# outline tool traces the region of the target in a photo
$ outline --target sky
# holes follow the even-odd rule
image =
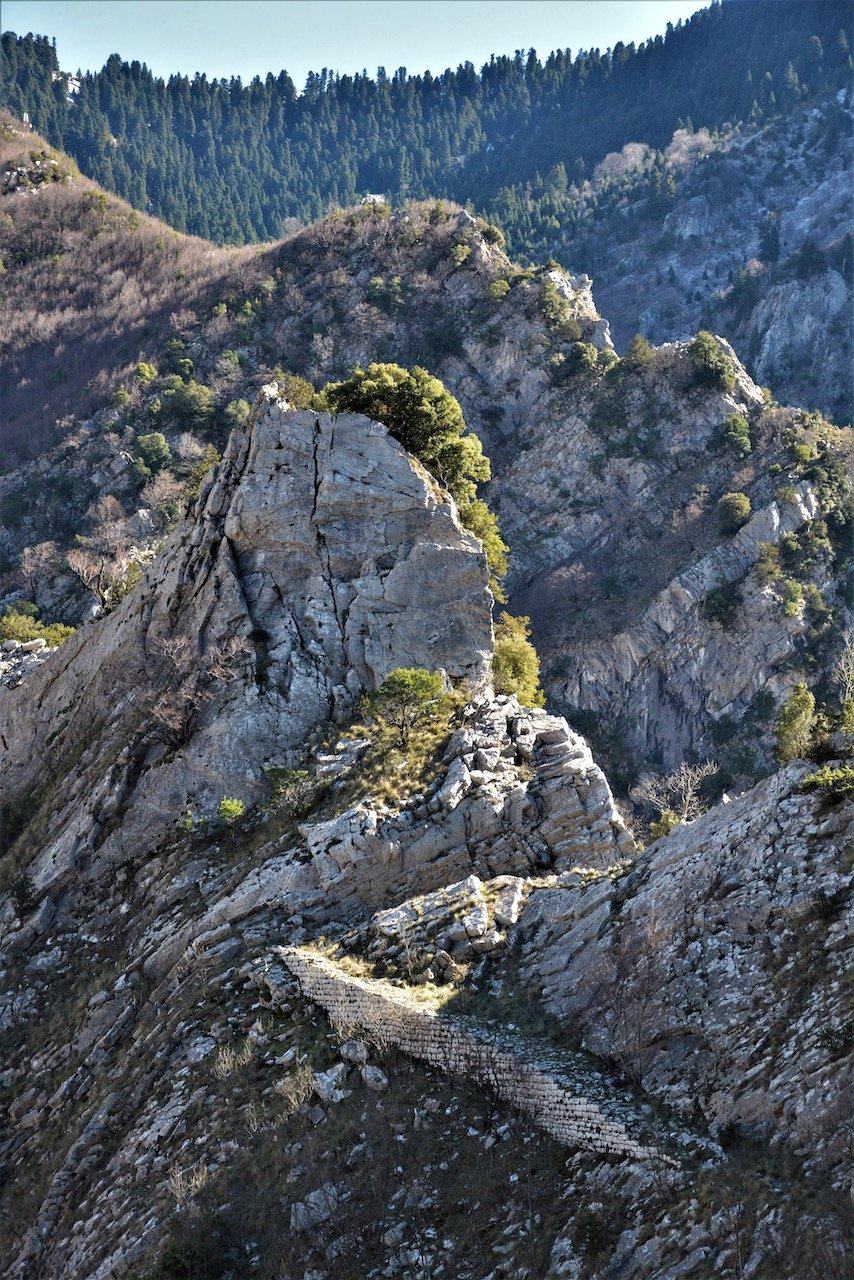
[[[99,70],[112,53],[145,63],[157,75],[205,73],[210,78],[239,76],[245,81],[285,69],[301,89],[308,72],[324,68],[350,74],[364,70],[373,76],[380,65],[390,74],[403,65],[414,75],[429,70],[435,74],[469,60],[478,68],[493,54],[511,54],[534,47],[542,59],[557,48],[606,50],[618,41],[639,43],[704,7],[708,0],[3,0],[0,15],[3,30],[56,37],[60,66],[64,71]]]

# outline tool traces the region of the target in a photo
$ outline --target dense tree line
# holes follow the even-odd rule
[[[144,65],[112,55],[100,72],[82,76],[79,93],[68,95],[52,40],[4,33],[0,69],[0,102],[19,115],[27,111],[34,126],[53,143],[70,153],[89,177],[178,228],[225,244],[279,237],[286,219],[314,220],[331,206],[353,204],[366,192],[384,193],[393,201],[437,195],[469,202],[504,228],[515,253],[535,252],[558,224],[564,236],[583,233],[590,212],[577,202],[577,185],[603,156],[637,140],[661,150],[678,126],[719,128],[726,123],[788,110],[808,95],[848,84],[851,65],[846,28],[851,14],[846,0],[743,0],[739,3],[717,3],[638,47],[619,43],[608,52],[558,50],[541,62],[534,50],[494,58],[478,73],[470,62],[437,76],[378,71],[376,76],[311,72],[301,93],[286,71],[244,84],[237,78],[210,81],[204,75],[155,78]],[[653,204],[668,199],[667,178],[659,164],[647,175]]]

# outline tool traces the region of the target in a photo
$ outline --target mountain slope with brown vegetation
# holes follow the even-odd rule
[[[748,378],[731,347],[712,338],[654,349],[642,344],[617,361],[588,280],[554,268],[521,269],[504,254],[498,230],[443,202],[409,205],[398,213],[372,206],[337,213],[279,243],[247,251],[216,250],[164,230],[73,181],[5,196],[11,257],[4,288],[23,299],[34,281],[57,271],[49,239],[28,257],[27,236],[39,226],[39,201],[51,199],[60,223],[82,227],[90,276],[117,284],[106,344],[85,339],[98,311],[79,307],[89,286],[70,276],[42,298],[42,317],[57,341],[80,342],[74,377],[93,384],[81,409],[68,385],[45,377],[44,348],[21,349],[12,399],[29,425],[43,423],[45,395],[59,421],[60,449],[0,478],[0,513],[7,588],[22,587],[53,617],[74,622],[84,614],[84,596],[71,597],[75,579],[57,572],[77,536],[108,549],[119,593],[131,548],[151,548],[204,467],[206,442],[222,448],[231,428],[242,425],[261,382],[276,381],[295,404],[308,404],[316,388],[376,359],[425,365],[451,389],[493,460],[489,498],[512,550],[507,584],[513,609],[532,616],[548,693],[605,749],[627,787],[642,761],[670,767],[687,756],[723,755],[730,779],[748,781],[773,763],[775,711],[804,677],[829,705],[833,694],[826,680],[850,624],[844,584],[849,559],[851,434],[810,413],[782,408]],[[753,520],[739,535],[722,527],[718,507],[728,493],[745,494]],[[146,323],[123,320],[121,291],[152,303]],[[98,495],[117,501],[118,530],[104,522]],[[21,555],[29,546],[29,578],[20,577]]]

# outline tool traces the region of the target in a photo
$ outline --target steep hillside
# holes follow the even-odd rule
[[[521,269],[502,252],[498,231],[438,201],[399,212],[366,208],[335,215],[275,246],[243,256],[174,239],[174,260],[155,281],[186,270],[178,310],[150,312],[145,342],[130,373],[127,347],[78,344],[82,318],[73,251],[43,322],[75,351],[75,374],[115,388],[113,402],[82,422],[67,421],[59,449],[0,479],[7,589],[23,587],[51,620],[79,621],[93,601],[61,567],[76,537],[83,537],[116,585],[95,595],[119,595],[129,562],[149,553],[205,467],[205,442],[222,447],[231,427],[244,422],[261,381],[276,380],[296,403],[307,404],[315,387],[376,359],[425,364],[453,391],[494,461],[489,495],[512,551],[507,585],[512,608],[532,616],[549,695],[594,737],[627,787],[642,763],[669,767],[691,753],[720,756],[732,780],[753,778],[772,763],[775,710],[804,676],[821,698],[833,700],[825,679],[850,624],[844,583],[850,560],[850,436],[814,415],[779,407],[750,380],[727,344],[669,345],[614,358],[607,324],[595,308],[590,280],[551,268]],[[97,230],[90,194],[74,183],[8,196],[9,297],[25,298],[35,271],[47,269],[53,253],[22,254],[42,200],[55,200],[66,224]],[[143,280],[158,255],[153,226],[128,227],[126,206],[106,200],[106,230],[91,241],[97,280],[121,247],[121,289],[147,297]],[[47,393],[59,418],[78,407],[62,383],[44,390],[38,355],[22,366],[13,398],[25,423],[35,423]],[[740,532],[722,524],[717,504],[728,493],[745,493],[752,518]],[[142,457],[156,432],[165,433],[159,474],[149,475]]]
[[[842,92],[766,124],[754,123],[720,134],[679,130],[660,158],[649,146],[632,145],[602,162],[592,181],[564,196],[587,210],[576,232],[556,227],[545,229],[538,247],[595,274],[598,301],[612,321],[615,342],[622,351],[637,331],[656,343],[690,337],[700,326],[727,334],[759,383],[772,386],[781,401],[820,409],[842,423],[852,417],[851,350],[851,114],[847,95]]]
[[[636,1280],[684,1275],[794,1280],[846,1271],[851,1261],[846,1154],[833,1130],[852,1044],[842,989],[850,896],[850,804],[831,786],[810,790],[801,764],[639,854],[586,743],[559,718],[494,694],[487,681],[493,649],[487,569],[478,541],[459,526],[454,505],[381,426],[363,417],[292,410],[267,389],[137,589],[71,639],[16,689],[0,689],[0,800],[6,837],[0,905],[2,1249],[10,1278],[261,1277],[353,1276],[594,1277],[608,1267]],[[403,741],[393,721],[358,698],[402,663],[444,669],[449,687]],[[744,1044],[733,1034],[733,996],[760,1011]],[[771,1111],[756,1104],[759,1077],[772,1087]],[[776,1017],[785,997],[793,1025]],[[728,896],[739,910],[718,918]]]

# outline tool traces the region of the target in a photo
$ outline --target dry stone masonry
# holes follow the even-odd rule
[[[398,989],[376,980],[351,977],[324,957],[305,948],[278,948],[278,956],[298,981],[305,996],[324,1007],[333,1023],[343,1028],[359,1028],[383,1043],[389,1043],[448,1072],[474,1076],[490,1086],[498,1097],[523,1111],[561,1143],[627,1159],[673,1163],[662,1152],[634,1140],[621,1122],[609,1118],[596,1104],[573,1092],[572,1085],[502,1047],[496,1039],[415,1003]],[[275,1000],[276,978],[268,972],[265,979]]]

